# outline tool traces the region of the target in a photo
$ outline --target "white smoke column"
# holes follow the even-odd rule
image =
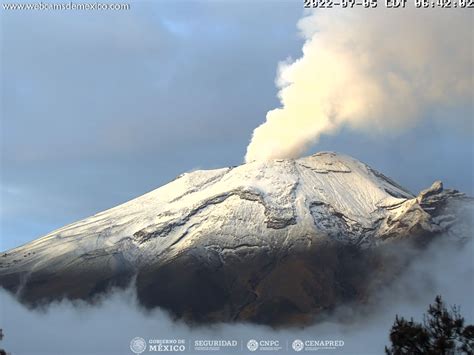
[[[473,99],[473,14],[467,9],[380,9],[380,3],[378,9],[322,9],[310,12],[298,22],[298,26],[305,40],[302,57],[293,62],[289,61],[280,64],[276,81],[282,106],[267,113],[266,122],[254,130],[252,139],[247,149],[246,161],[298,157],[323,134],[333,134],[344,125],[357,129],[377,133],[396,132],[413,126],[418,120],[429,117],[434,110],[450,106],[469,104]]]

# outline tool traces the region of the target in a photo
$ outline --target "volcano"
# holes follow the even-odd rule
[[[472,199],[455,190],[444,189],[439,181],[416,196],[389,178],[354,158],[331,152],[322,152],[304,158],[287,160],[256,161],[238,166],[212,170],[201,170],[183,174],[164,186],[128,202],[62,228],[20,247],[4,252],[0,256],[0,285],[32,308],[59,299],[80,299],[92,302],[112,289],[133,287],[141,305],[147,308],[161,307],[177,318],[192,322],[221,322],[244,321],[274,325],[307,323],[323,312],[345,303],[365,302],[381,283],[388,282],[403,266],[392,257],[398,245],[409,243],[420,250],[433,239],[439,237],[460,241],[471,233],[460,228],[460,211],[473,205]]]

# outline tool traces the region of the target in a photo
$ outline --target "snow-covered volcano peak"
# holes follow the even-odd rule
[[[380,206],[398,203],[402,200],[413,198],[412,194],[388,178],[361,162],[349,156],[332,152],[321,152],[314,155],[294,160],[290,159],[279,159],[267,161],[256,161],[246,164],[225,172],[225,176],[217,183],[212,185],[212,189],[237,189],[252,190],[259,194],[271,205],[280,210],[295,211],[292,216],[296,218],[305,216],[305,211],[311,203],[323,203],[332,207],[337,211],[364,224],[370,224],[372,220],[378,218],[377,212]]]
[[[266,161],[256,161],[238,166],[211,170],[198,170],[182,174],[170,183],[128,202],[57,230],[23,248],[29,248],[33,245],[49,245],[49,241],[63,241],[62,250],[76,250],[79,245],[85,252],[98,247],[109,246],[126,239],[140,240],[137,235],[147,235],[154,230],[163,230],[162,236],[171,235],[178,229],[188,231],[188,227],[198,225],[202,227],[210,220],[225,220],[227,224],[233,224],[236,218],[264,235],[267,230],[260,228],[281,229],[288,234],[291,229],[314,228],[312,210],[317,205],[338,213],[366,227],[382,217],[386,211],[381,207],[397,204],[413,197],[408,191],[360,161],[349,156],[332,152],[321,152],[304,158]],[[159,249],[166,247],[173,238],[157,239]],[[201,220],[206,214],[206,221]]]
[[[416,197],[387,177],[352,157],[331,152],[321,152],[304,158],[252,162],[235,167],[210,170],[199,170],[183,174],[164,186],[123,204],[62,228],[23,246],[3,253],[0,258],[0,285],[18,295],[23,300],[30,303],[64,297],[89,299],[111,286],[124,286],[135,279],[139,301],[150,307],[162,306],[184,317],[224,320],[253,319],[272,323],[268,318],[259,319],[266,309],[279,309],[278,316],[287,317],[286,312],[300,316],[303,308],[316,313],[324,306],[329,306],[353,293],[354,287],[365,293],[364,283],[350,283],[344,273],[360,276],[357,268],[350,266],[343,272],[335,272],[343,265],[352,265],[353,250],[368,250],[388,240],[431,236],[448,230],[456,221],[456,211],[447,207],[451,201],[465,201],[463,195],[455,191],[445,190],[439,181]],[[349,245],[347,255],[336,251]],[[200,296],[195,299],[188,295],[197,292]],[[283,308],[274,307],[274,301]]]

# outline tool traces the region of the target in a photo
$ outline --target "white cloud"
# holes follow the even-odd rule
[[[269,111],[263,124],[255,129],[246,153],[246,161],[265,159],[298,157],[323,134],[335,134],[344,125],[375,134],[388,134],[414,127],[419,120],[433,117],[432,110],[468,104],[473,98],[472,16],[468,11],[452,9],[424,10],[410,8],[399,10],[380,8],[374,9],[344,9],[318,10],[299,20],[299,28],[306,41],[303,47],[303,56],[296,60],[281,63],[278,71],[277,84],[282,107]],[[442,117],[456,125],[466,118],[446,115]]]

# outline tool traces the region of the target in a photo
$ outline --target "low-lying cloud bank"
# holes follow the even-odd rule
[[[4,329],[5,338],[2,346],[15,355],[46,354],[50,355],[87,354],[132,354],[129,347],[131,339],[138,336],[147,339],[184,339],[188,341],[188,350],[191,341],[198,339],[222,339],[242,341],[243,351],[239,346],[236,353],[247,353],[246,345],[249,339],[266,340],[279,339],[283,350],[277,353],[295,353],[290,345],[294,339],[343,340],[344,346],[335,350],[329,350],[323,353],[381,354],[388,341],[388,333],[396,314],[420,319],[427,306],[440,293],[447,303],[461,305],[461,313],[471,324],[474,320],[474,286],[471,281],[474,273],[474,244],[472,239],[460,245],[453,242],[453,236],[443,236],[426,250],[421,257],[417,257],[401,277],[389,287],[378,291],[370,304],[356,308],[342,307],[316,324],[302,329],[298,328],[274,330],[267,327],[243,324],[191,327],[173,320],[162,310],[147,312],[138,307],[133,291],[111,293],[100,304],[93,306],[80,303],[63,302],[52,305],[41,311],[32,311],[25,308],[4,291],[0,292],[1,308],[0,326]],[[212,352],[222,354],[226,351]]]

